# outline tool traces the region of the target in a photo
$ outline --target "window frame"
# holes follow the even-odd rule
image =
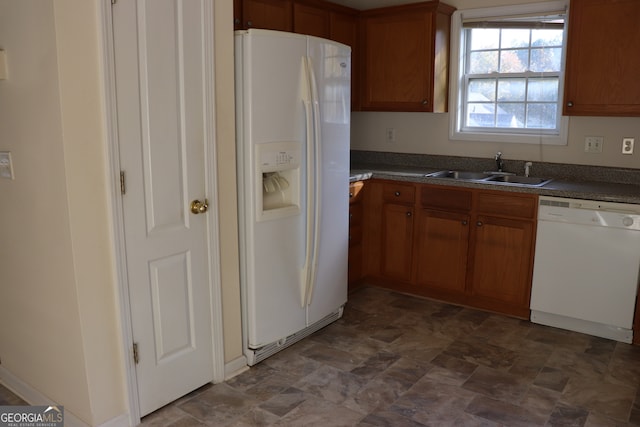
[[[568,0],[556,0],[551,2],[461,10],[455,11],[452,18],[451,41],[450,84],[449,108],[450,119],[449,140],[504,142],[553,145],[567,145],[569,118],[562,115],[562,110],[564,91],[564,80],[568,22]],[[503,18],[518,16],[540,16],[559,11],[565,11],[565,17],[562,58],[558,81],[558,129],[528,129],[523,132],[513,128],[492,128],[486,129],[475,127],[463,127],[466,110],[466,76],[464,68],[467,53],[463,23],[467,20],[480,20],[484,18],[495,20]],[[544,73],[532,73],[537,77],[542,77]]]

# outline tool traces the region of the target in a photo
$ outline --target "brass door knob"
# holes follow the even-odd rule
[[[206,199],[202,201],[196,199],[192,201],[190,205],[190,209],[193,214],[197,214],[206,213],[208,209],[208,200]]]

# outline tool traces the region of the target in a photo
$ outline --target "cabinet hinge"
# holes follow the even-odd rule
[[[139,357],[138,344],[134,342],[133,345],[133,358],[136,365],[139,363]]]
[[[120,185],[121,193],[122,195],[126,194],[126,186],[125,177],[125,173],[126,172],[122,171],[120,173]]]

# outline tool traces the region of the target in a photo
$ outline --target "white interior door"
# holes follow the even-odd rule
[[[213,380],[213,360],[211,290],[206,213],[192,214],[190,207],[192,200],[205,198],[205,141],[211,118],[206,106],[209,87],[206,65],[210,54],[205,20],[214,18],[204,13],[211,10],[210,0],[119,0],[113,7],[113,15],[118,131],[121,167],[125,175],[126,189],[123,199],[127,268],[133,339],[137,348],[136,376],[140,414],[144,415]]]

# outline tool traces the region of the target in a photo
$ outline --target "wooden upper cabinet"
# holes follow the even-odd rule
[[[352,71],[351,78],[351,108],[355,111],[360,109],[360,99],[359,93],[360,82],[359,75],[360,65],[359,56],[360,50],[357,42],[358,30],[358,15],[356,11],[338,11],[332,10],[330,13],[330,32],[329,39],[342,43],[351,47],[351,67]]]
[[[588,116],[640,116],[640,80],[637,75],[640,68],[640,30],[637,22],[640,17],[640,0],[580,0],[571,2],[569,13],[564,105],[563,111],[565,115]]]
[[[233,6],[234,26],[234,30],[239,30],[243,29],[242,14],[242,0],[233,0]]]
[[[242,28],[256,28],[277,30],[284,31],[292,31],[293,27],[293,4],[291,0],[242,0]]]
[[[361,95],[362,109],[376,111],[447,111],[447,105],[450,17],[455,9],[436,1],[394,7],[382,8],[362,12],[363,76]]]
[[[321,5],[317,5],[298,2],[295,2],[293,6],[293,29],[295,33],[310,35],[325,38],[329,38],[330,34],[330,15],[328,9]]]

